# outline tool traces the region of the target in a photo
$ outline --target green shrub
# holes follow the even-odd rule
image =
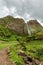
[[[11,33],[9,29],[0,25],[0,36],[4,36],[8,37],[11,36]]]

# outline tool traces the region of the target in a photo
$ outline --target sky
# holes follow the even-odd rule
[[[39,21],[39,24],[40,22],[43,27],[43,0],[0,0],[0,18],[3,17],[4,17],[8,15],[10,15],[14,17],[23,18],[25,21],[26,23],[27,20],[36,19]]]

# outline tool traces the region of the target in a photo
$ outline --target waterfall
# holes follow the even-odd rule
[[[31,31],[29,26],[28,25],[27,23],[27,30],[29,35],[31,35]]]

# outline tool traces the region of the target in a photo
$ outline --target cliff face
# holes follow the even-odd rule
[[[27,22],[27,25],[23,19],[15,18],[14,18],[11,16],[6,16],[8,17],[0,18],[0,30],[1,36],[3,32],[5,34],[6,32],[6,35],[11,33],[12,32],[14,32],[20,35],[27,35],[27,34],[31,35],[31,33],[35,33],[42,30],[42,26],[36,21],[38,20],[31,20]],[[9,32],[9,31],[10,31],[11,32]]]
[[[23,19],[19,19],[18,18],[14,19],[14,22],[12,22],[12,21],[7,23],[8,30],[9,29],[12,31],[16,32],[18,34],[23,35],[24,33],[24,27],[25,23]]]
[[[11,16],[6,16],[8,17],[1,18],[0,21],[0,26],[7,28],[12,32],[14,32],[20,35],[25,35],[24,26],[25,28],[25,23],[23,19],[15,18],[14,18]]]
[[[29,29],[31,33],[34,33],[39,32],[43,30],[43,28],[37,20],[31,20],[27,22],[28,26]]]

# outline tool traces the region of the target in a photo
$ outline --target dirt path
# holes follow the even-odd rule
[[[0,65],[12,65],[12,64],[9,58],[7,53],[8,49],[9,48],[4,48],[4,49],[0,51]]]
[[[8,55],[9,47],[5,48],[4,49],[0,51],[0,65],[17,65],[15,64],[16,63],[12,64]],[[28,58],[26,54],[26,57],[24,53],[20,53],[20,55],[23,55],[24,60],[25,64],[24,65],[39,65],[43,65],[43,62],[38,62],[40,61],[35,60],[34,64],[32,62],[31,56],[30,58],[28,55]]]

